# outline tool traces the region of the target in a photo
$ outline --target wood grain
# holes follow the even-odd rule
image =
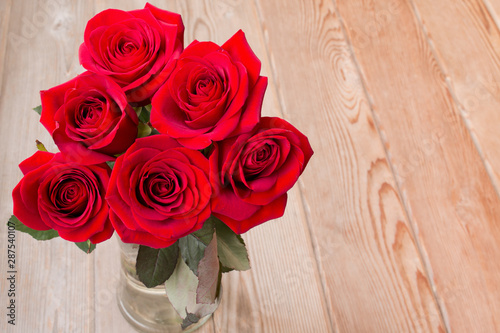
[[[182,14],[186,28],[185,46],[195,39],[223,43],[239,29],[243,30],[253,50],[262,61],[262,73],[270,78],[262,114],[283,117],[308,136],[315,153],[299,183],[291,191],[285,216],[255,228],[244,235],[250,254],[252,270],[224,275],[222,304],[201,332],[500,332],[500,200],[498,196],[500,138],[498,109],[500,0],[392,0],[388,1],[254,0],[153,0],[152,5]],[[39,91],[65,82],[84,70],[78,62],[78,50],[88,18],[109,7],[130,10],[144,7],[143,0],[66,0],[5,0],[0,3],[0,215],[5,222],[12,213],[11,191],[22,176],[17,165],[35,152],[34,140],[40,139],[51,152],[58,149],[31,109],[40,103]],[[0,332],[132,332],[116,306],[115,292],[119,271],[118,245],[115,236],[87,257],[74,245],[61,239],[41,243],[24,234],[16,233],[16,284],[17,326],[8,325],[3,311]],[[7,306],[7,251],[0,255],[0,307]],[[6,248],[7,229],[0,228],[0,248]]]
[[[370,111],[369,105],[332,3],[282,0],[272,2],[258,1],[269,54],[273,62],[274,77],[279,83],[278,88],[285,117],[307,133],[316,152],[312,162],[314,172],[302,175],[301,187],[308,210],[309,225],[315,240],[317,258],[321,267],[330,309],[341,332],[378,332],[441,331],[444,327],[430,285],[396,188],[394,179]]]
[[[338,8],[343,19],[365,82],[368,93],[372,96],[372,107],[379,120],[386,144],[413,226],[418,233],[423,252],[427,253],[440,305],[446,321],[452,331],[469,332],[494,332],[500,330],[499,321],[500,300],[498,286],[500,282],[500,227],[497,223],[500,219],[500,203],[476,148],[455,104],[445,79],[410,4],[406,1],[396,0],[387,5],[382,5],[373,1],[366,1],[362,4],[338,0]]]
[[[499,130],[500,116],[498,110],[500,105],[500,31],[483,2],[479,0],[455,1],[443,0],[438,2],[428,1],[422,1],[414,2],[428,36],[430,36],[438,62],[443,72],[449,79],[452,94],[458,102],[458,108],[473,138],[477,141],[477,145],[498,192],[500,188],[500,142],[497,138]],[[462,24],[452,24],[458,19]],[[454,38],[457,34],[462,38]]]

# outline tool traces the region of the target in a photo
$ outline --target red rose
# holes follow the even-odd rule
[[[123,242],[140,244],[157,248],[168,247],[178,239],[191,233],[201,228],[205,220],[211,216],[210,205],[211,188],[208,175],[208,160],[202,153],[182,147],[173,139],[165,135],[155,135],[139,139],[127,150],[125,154],[118,157],[113,169],[106,197],[111,209],[111,221]]]
[[[178,57],[183,48],[183,39],[184,27],[180,15],[154,7],[148,3],[143,10],[124,11],[113,9],[102,11],[88,21],[84,34],[84,42],[80,47],[79,56],[82,66],[93,72],[109,76],[119,84],[125,91],[130,102],[144,105],[149,103],[150,98],[169,76],[173,65],[170,60]]]
[[[249,131],[259,122],[262,103],[267,85],[267,78],[259,75],[261,64],[247,43],[244,33],[240,30],[221,47],[211,42],[201,42],[195,41],[186,48],[178,60],[175,68],[167,82],[158,91],[155,95],[152,102],[151,123],[160,133],[166,134],[176,139],[184,146],[195,149],[202,149],[210,145],[212,141],[219,141],[231,136]]]
[[[303,171],[313,153],[307,138],[290,124],[279,118],[263,117],[253,131],[215,144],[215,148],[210,157],[210,178],[216,192],[213,201],[212,208],[213,214],[229,226],[234,232],[241,234],[253,227],[271,219],[277,218],[283,215],[287,199],[287,192],[295,183]]]
[[[87,72],[65,83],[45,91],[41,91],[42,111],[40,121],[51,134],[56,144],[63,153],[73,160],[86,164],[97,164],[114,159],[113,155],[124,152],[134,141],[137,136],[137,129],[138,119],[134,110],[127,102],[125,94],[117,84],[107,77]]]
[[[39,151],[19,165],[24,176],[13,191],[13,213],[26,226],[35,230],[56,230],[62,238],[75,242],[81,242],[89,240],[95,244],[109,239],[114,232],[108,216],[109,209],[105,199],[106,190],[109,179],[110,169],[105,165],[79,165],[65,160],[61,153],[54,154]]]

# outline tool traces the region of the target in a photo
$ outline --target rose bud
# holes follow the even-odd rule
[[[279,118],[263,117],[258,125],[250,132],[215,144],[214,150],[210,157],[210,176],[215,195],[212,202],[212,213],[229,226],[234,232],[241,234],[253,227],[271,219],[279,218],[283,215],[287,199],[287,192],[295,183],[304,170],[313,153],[307,138],[289,123]]]
[[[79,54],[80,62],[84,68],[93,72],[108,76],[118,83],[126,93],[130,103],[141,105],[149,104],[151,97],[169,76],[173,65],[172,60],[178,57],[183,48],[183,38],[184,28],[181,15],[160,9],[147,3],[142,10],[125,11],[114,9],[103,10],[88,21],[84,34],[84,42],[80,47]]]
[[[160,133],[166,134],[176,139],[184,146],[194,149],[203,149],[210,145],[212,141],[219,141],[237,134],[250,131],[259,121],[262,103],[267,85],[267,78],[260,76],[261,63],[249,46],[243,32],[240,30],[223,45],[219,46],[211,42],[201,42],[195,41],[188,46],[178,59],[176,66],[169,79],[158,91],[152,100],[151,123]]]
[[[57,146],[67,157],[84,164],[96,164],[115,159],[113,155],[124,152],[134,141],[137,136],[138,119],[134,110],[127,102],[125,94],[119,86],[108,77],[86,72],[69,81],[46,91],[41,91],[42,111],[40,121],[51,134]]]
[[[134,243],[156,248],[168,247],[178,239],[187,235],[201,228],[205,220],[211,216],[210,206],[211,188],[208,175],[208,160],[201,152],[182,147],[174,139],[162,134],[138,139],[126,152],[117,159],[113,169],[106,197],[111,209],[110,215],[111,221],[122,241],[126,243]]]
[[[109,239],[114,232],[108,216],[109,209],[105,199],[105,195],[109,179],[110,169],[106,164],[98,165],[80,165],[64,159],[61,153],[55,154],[39,151],[19,165],[24,176],[17,186],[13,189],[13,213],[26,226],[35,230],[56,230],[63,239],[75,242],[83,242],[89,240],[95,244]]]

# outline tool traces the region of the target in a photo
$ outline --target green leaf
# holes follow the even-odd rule
[[[41,115],[42,110],[42,106],[40,105],[34,108],[32,109],[40,115]]]
[[[191,234],[180,239],[179,240],[179,246],[181,255],[183,259],[196,276],[198,274],[198,265],[200,261],[203,257],[207,246],[210,242],[212,240],[215,228],[215,224],[211,221],[207,220],[204,224],[202,228]]]
[[[230,272],[235,270],[232,268],[227,267],[221,264],[221,267],[220,268],[222,273],[226,273]]]
[[[144,123],[149,123],[150,119],[150,108],[149,111],[146,107],[142,107],[141,111],[139,115],[139,120]]]
[[[86,253],[89,254],[96,248],[96,244],[91,243],[90,240],[88,240],[84,242],[75,242],[76,246]]]
[[[112,169],[114,168],[115,162],[116,161],[106,161],[106,164]]]
[[[151,288],[162,284],[172,275],[177,263],[179,255],[179,249],[177,242],[166,248],[158,249],[152,248],[142,245],[140,245],[137,257],[136,268],[139,280],[144,283],[146,287]]]
[[[165,287],[166,293],[172,305],[183,319],[186,318],[188,310],[186,310],[196,304],[196,290],[198,283],[198,279],[183,260],[178,260],[176,268],[171,276],[165,283]]]
[[[214,312],[217,308],[217,303],[207,304],[197,304],[196,299],[196,292],[198,284],[198,279],[183,260],[179,259],[176,267],[172,275],[165,283],[165,290],[170,302],[182,319],[185,319],[189,313],[195,314],[198,318],[202,318],[207,315]]]
[[[140,138],[148,136],[151,134],[152,130],[150,126],[144,123],[140,122],[139,121],[138,127],[138,131],[137,138]]]
[[[200,319],[197,315],[190,313],[188,313],[186,317],[183,321],[181,325],[181,327],[183,330],[190,326],[191,325],[197,323]]]
[[[153,127],[150,135],[155,135],[160,134],[159,131],[154,128]]]
[[[205,250],[204,257],[200,261],[198,267],[198,276],[199,282],[196,293],[196,303],[210,304],[214,303],[216,298],[219,284],[219,260],[217,254],[217,237],[214,237]]]
[[[180,252],[182,257],[185,262],[193,272],[196,276],[198,274],[197,270],[199,262],[203,257],[205,250],[207,246],[197,238],[191,234],[180,239],[179,240],[179,244]]]
[[[232,230],[221,221],[218,218],[215,223],[217,238],[217,244],[218,256],[221,263],[223,272],[227,272],[234,269],[237,270],[242,271],[250,269],[250,265],[247,251],[243,240],[240,235],[235,234]]]
[[[36,146],[39,151],[43,151],[47,152],[47,150],[44,145],[43,143],[42,143],[38,140],[36,140]]]
[[[212,240],[215,229],[215,224],[216,218],[212,216],[206,220],[203,225],[202,228],[192,233],[197,238],[206,245],[208,245],[211,241]]]
[[[40,230],[35,230],[28,227],[23,224],[13,215],[12,215],[8,222],[8,225],[14,225],[16,230],[19,231],[26,233],[30,235],[34,238],[38,240],[49,240],[51,239],[59,236],[57,232],[58,231],[56,231],[52,229],[39,231]]]

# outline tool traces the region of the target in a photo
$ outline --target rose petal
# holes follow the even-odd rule
[[[222,48],[228,51],[233,59],[242,63],[247,69],[250,79],[250,86],[254,86],[259,76],[261,68],[261,63],[253,51],[250,47],[242,30],[240,30],[232,36],[228,41],[222,45]]]
[[[278,218],[283,216],[286,205],[287,199],[287,194],[285,193],[271,203],[265,206],[261,206],[257,212],[249,218],[244,219],[240,220],[233,219],[227,216],[220,214],[214,212],[213,214],[231,228],[235,233],[240,234],[247,232],[250,229],[258,225],[270,220]]]

